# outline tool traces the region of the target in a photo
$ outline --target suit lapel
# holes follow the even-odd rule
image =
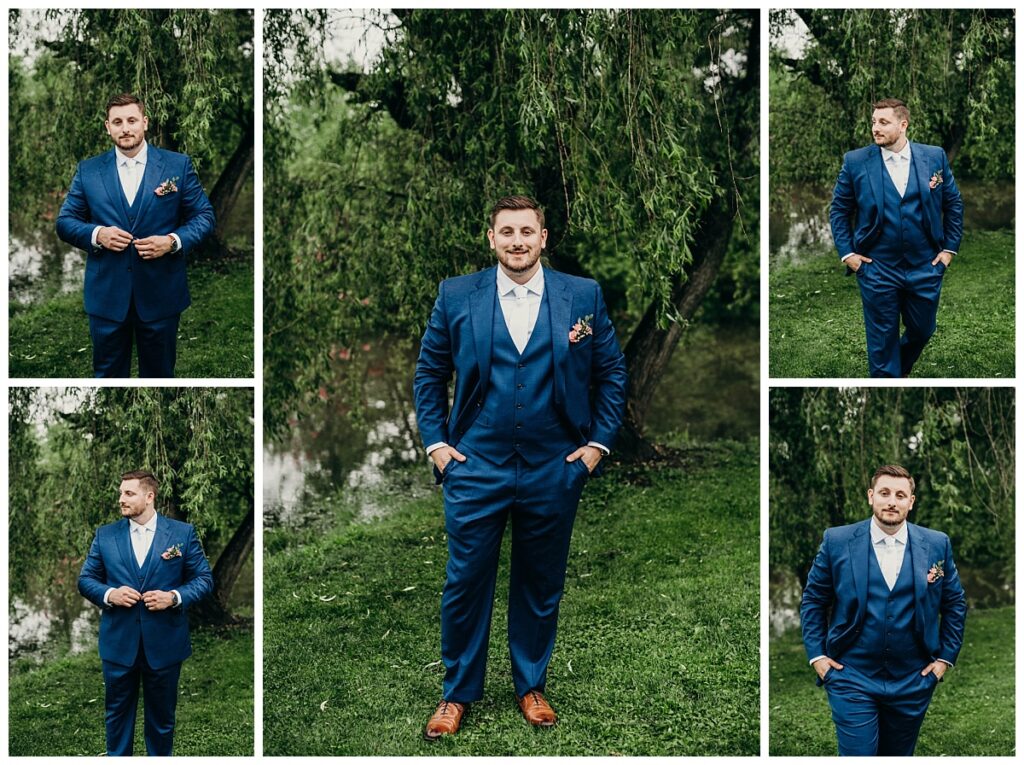
[[[566,282],[558,272],[545,269],[545,291],[548,295],[549,316],[552,341],[553,363],[555,379],[555,403],[560,406],[565,399],[565,385],[564,366],[569,348],[568,333],[572,325],[572,294]]]
[[[928,170],[928,162],[924,155],[924,150],[922,146],[911,142],[911,154],[912,170],[916,178],[918,186],[918,193],[921,197],[923,209],[926,217],[925,228],[930,235],[933,229],[931,216],[933,212],[931,208],[934,201],[929,188],[930,176]]]
[[[115,544],[122,560],[128,571],[138,573],[139,569],[131,544],[130,537],[131,532],[128,519],[122,519],[118,524],[115,533]]]
[[[485,391],[489,382],[495,314],[495,306],[497,299],[496,266],[481,272],[475,291],[470,294],[470,317],[473,333],[475,351],[480,377],[480,390]]]
[[[850,564],[852,568],[857,600],[857,624],[862,620],[866,609],[869,573],[870,557],[873,553],[870,546],[869,519],[856,530],[849,543]]]
[[[875,146],[868,161],[869,165],[867,173],[870,185],[880,217],[884,217],[884,183],[891,182],[883,160],[880,148]]]
[[[125,197],[121,185],[117,167],[115,150],[111,149],[105,156],[100,173],[103,186],[114,209],[120,212],[121,218],[119,222],[128,228],[130,218]]]
[[[165,549],[170,546],[170,539],[171,535],[168,521],[162,516],[158,519],[156,532],[145,561],[141,571],[143,588],[145,587],[158,564],[162,559],[160,556]]]
[[[157,187],[163,178],[164,161],[162,152],[151,145],[147,149],[147,159],[144,174],[136,195],[137,208],[134,221],[142,221]],[[179,190],[180,188],[181,179],[179,179]]]
[[[922,606],[926,598],[928,584],[927,579],[932,553],[927,542],[917,526],[907,523],[908,531],[909,548],[907,552],[911,558],[914,592],[915,614],[915,625],[918,631],[923,631],[923,619]]]

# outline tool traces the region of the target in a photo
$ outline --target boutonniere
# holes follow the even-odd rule
[[[165,180],[153,191],[156,195],[161,197],[172,193],[176,193],[178,189],[176,182],[180,179],[176,176]]]
[[[944,577],[943,562],[940,560],[935,562],[931,567],[928,573],[927,578],[928,584],[932,584],[940,578]]]
[[[577,319],[569,333],[568,337],[571,343],[578,343],[584,338],[593,334],[593,331],[590,322],[593,318],[592,314]]]
[[[943,183],[942,171],[938,169],[931,177],[929,184],[929,189],[934,189]]]
[[[176,544],[168,548],[161,554],[161,558],[165,560],[170,560],[174,558],[181,557],[182,553],[180,545]]]

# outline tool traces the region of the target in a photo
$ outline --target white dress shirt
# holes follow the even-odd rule
[[[878,524],[877,519],[873,517],[870,526],[872,547],[886,583],[890,591],[894,588],[903,564],[907,543],[907,526],[905,520],[894,534],[887,534]]]
[[[905,194],[908,183],[911,164],[911,147],[908,140],[902,149],[898,152],[882,147],[881,151],[883,162],[895,187],[902,198]]]
[[[539,266],[537,272],[524,284],[520,285],[509,277],[500,266],[496,270],[496,283],[499,302],[507,328],[518,351],[522,354],[535,327],[538,318],[544,290],[544,278],[543,267]],[[426,452],[428,456],[435,450],[448,444],[442,441],[427,446]],[[611,451],[600,443],[591,441],[586,445],[598,448],[605,456]]]

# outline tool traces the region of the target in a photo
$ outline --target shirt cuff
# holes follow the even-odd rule
[[[174,594],[177,595],[178,600],[178,604],[174,607],[181,607],[183,604],[179,591],[175,589],[175,590],[170,591]]]
[[[938,658],[936,660],[945,664],[949,667],[954,667],[954,664],[944,659]]]
[[[428,456],[434,451],[442,447],[449,445],[444,441],[434,443],[426,447],[426,453]]]
[[[841,258],[841,262],[844,262],[850,257],[856,253],[851,252]]]
[[[103,602],[106,607],[112,607],[109,601],[109,596],[111,592],[113,592],[115,588],[108,588],[104,594],[103,598]]]
[[[99,245],[98,235],[99,231],[104,227],[100,226],[96,226],[93,231],[91,241],[92,247],[98,247]]]
[[[809,661],[809,664],[813,666],[814,663],[823,658],[828,658],[824,655],[820,655],[813,658]]]
[[[604,456],[608,456],[610,454],[610,450],[602,444],[598,442],[594,441],[588,441],[587,446],[596,448],[600,450]]]
[[[182,244],[179,236],[175,233],[170,233],[169,236],[175,240],[177,244],[177,248],[175,251],[175,253],[182,251]]]
[[[943,248],[942,252],[948,252],[955,256],[958,252],[947,248]]]

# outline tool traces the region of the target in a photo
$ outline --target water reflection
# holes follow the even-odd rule
[[[26,658],[38,664],[69,653],[76,654],[95,649],[97,644],[99,620],[99,610],[83,599],[76,589],[58,586],[45,593],[25,596],[12,595],[9,610],[9,663]]]
[[[60,295],[79,291],[83,285],[85,257],[83,253],[61,241],[51,226],[34,232],[15,232],[10,235],[9,276],[9,295],[12,303],[32,304]]]

